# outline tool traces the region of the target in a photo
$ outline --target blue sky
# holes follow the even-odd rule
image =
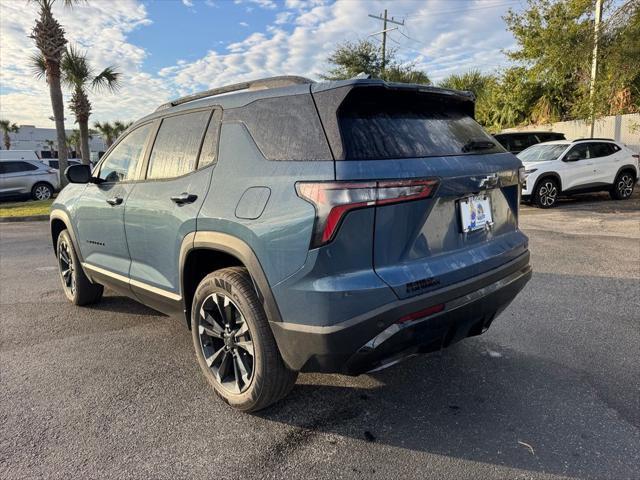
[[[506,31],[502,17],[509,8],[522,9],[525,0],[109,0],[91,0],[70,10],[56,4],[55,15],[66,30],[69,42],[87,51],[97,70],[115,64],[123,74],[123,87],[117,95],[96,92],[91,96],[94,120],[131,120],[142,116],[170,98],[203,89],[253,78],[284,74],[302,75],[317,79],[319,74],[328,69],[326,58],[339,42],[362,40],[382,28],[380,23],[366,15],[380,13],[386,8],[398,19],[404,19],[405,25],[390,33],[388,45],[396,50],[401,61],[414,63],[436,82],[450,74],[476,69],[493,72],[507,64],[502,51],[513,47],[513,37]],[[19,123],[49,126],[51,113],[46,84],[33,78],[25,55],[34,51],[33,41],[28,38],[35,18],[35,7],[20,0],[0,0],[0,117]]]

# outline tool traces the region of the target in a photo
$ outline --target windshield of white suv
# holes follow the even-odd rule
[[[540,144],[529,147],[516,156],[523,162],[539,162],[555,160],[560,156],[567,147],[567,144],[553,144],[549,145]]]

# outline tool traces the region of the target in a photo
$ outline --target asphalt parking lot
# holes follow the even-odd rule
[[[412,359],[382,372],[358,377],[303,375],[287,400],[255,416],[237,413],[218,401],[200,374],[193,352],[190,334],[183,323],[111,293],[94,308],[76,308],[66,302],[59,284],[46,222],[0,224],[0,479],[35,478],[320,478],[521,479],[529,478],[640,479],[640,194],[628,202],[612,202],[601,194],[565,201],[551,212],[524,207],[520,225],[529,236],[535,275],[524,291],[483,336],[468,339],[443,352]]]

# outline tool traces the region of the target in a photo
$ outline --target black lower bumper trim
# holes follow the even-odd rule
[[[271,322],[272,329],[285,363],[292,369],[310,372],[343,373],[355,375],[378,368],[415,353],[424,353],[446,347],[466,337],[483,333],[499,313],[504,310],[531,278],[528,252],[505,265],[464,282],[421,296],[398,301],[370,313],[364,318],[359,317],[335,326],[317,327],[289,323]],[[402,316],[442,303],[446,304],[444,310],[428,318],[400,325],[396,323]]]

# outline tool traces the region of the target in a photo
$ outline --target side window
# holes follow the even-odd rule
[[[613,154],[615,151],[613,148],[614,145],[609,143],[591,143],[589,147],[590,153],[591,158],[605,157]]]
[[[38,167],[30,163],[19,161],[11,161],[9,162],[3,162],[4,168],[4,173],[17,173],[37,170]]]
[[[193,171],[196,166],[196,162],[206,124],[211,112],[207,111],[202,111],[168,117],[163,119],[152,149],[147,175],[147,179],[159,179],[177,177]]]
[[[213,163],[217,162],[217,154],[219,134],[220,129],[222,112],[220,109],[216,109],[212,116],[205,135],[198,163],[198,168],[201,168]]]
[[[131,132],[121,141],[115,147],[101,165],[100,170],[99,177],[107,182],[120,182],[132,179],[134,175],[136,167],[144,149],[146,141],[153,125],[151,123],[135,129]]]
[[[50,160],[49,163],[50,168],[59,169],[59,161],[57,160]]]
[[[579,160],[590,159],[589,144],[585,143],[581,143],[572,147],[566,155],[565,158],[569,160],[573,160],[574,161]]]

